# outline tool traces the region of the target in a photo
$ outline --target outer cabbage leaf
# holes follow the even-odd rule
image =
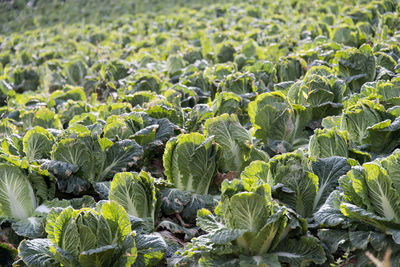
[[[79,166],[68,162],[53,160],[42,160],[40,161],[41,165],[41,169],[43,170],[47,170],[61,178],[67,178],[78,171],[79,170]]]
[[[89,181],[93,180],[95,177],[95,160],[91,151],[86,145],[84,138],[71,139],[73,138],[66,138],[68,139],[63,139],[56,143],[56,144],[53,148],[52,155],[52,159],[58,161],[65,162],[73,165],[78,166],[82,173],[82,178]],[[59,173],[55,173],[56,175]]]
[[[199,209],[205,208],[212,209],[216,206],[213,196],[209,195],[202,195],[194,194],[188,191],[182,191],[178,189],[170,188],[172,189],[162,189],[161,192],[162,198],[161,209],[163,214],[168,215],[180,214],[185,221],[192,223],[196,223],[196,215]]]
[[[191,191],[198,194],[207,194],[212,180],[216,172],[217,162],[219,155],[219,147],[215,144],[213,142],[212,138],[205,139],[200,133],[191,133],[189,134],[184,134],[169,140],[166,145],[165,152],[163,156],[163,160],[167,181],[171,182],[178,189],[186,191]]]
[[[65,86],[64,91],[58,90],[53,92],[50,97],[51,98],[55,99],[57,101],[66,101],[71,100],[78,101],[82,101],[86,102],[87,101],[86,96],[84,90],[84,88],[76,86]]]
[[[47,170],[53,174],[57,177],[58,188],[63,191],[67,193],[73,193],[77,194],[88,189],[90,185],[87,181],[79,177],[77,173],[79,169],[79,166],[67,162],[55,160],[40,160],[41,166],[40,165],[41,170]]]
[[[19,220],[16,222],[12,224],[12,229],[20,236],[32,238],[36,238],[43,237],[45,233],[44,223],[43,218],[34,217],[30,217],[25,219]]]
[[[31,90],[32,91],[36,91],[40,84],[40,77],[39,75],[34,68],[28,66],[26,67],[17,67],[13,72],[11,76],[12,79],[15,85],[14,86],[14,90],[20,93]]]
[[[379,161],[380,165],[385,169],[392,182],[393,187],[395,188],[397,192],[400,192],[400,150],[395,150],[391,155],[387,157],[380,160]]]
[[[33,189],[27,177],[18,167],[5,164],[0,164],[0,215],[10,218],[17,219],[24,219],[30,217],[37,205],[36,200]]]
[[[400,222],[400,196],[398,192],[392,187],[392,183],[386,171],[375,164],[369,163],[363,165],[367,172],[366,183],[368,191],[369,198],[371,203],[374,208],[375,212],[379,215],[384,217],[392,221],[392,219],[398,223]]]
[[[276,68],[277,68],[277,75],[278,79],[280,82],[289,81],[294,81],[298,79],[303,75],[305,74],[307,68],[307,64],[302,58],[298,57],[289,57],[283,58],[284,57],[280,58]]]
[[[224,113],[231,114],[236,114],[241,122],[243,123],[243,122],[247,116],[246,112],[246,108],[244,105],[245,100],[241,97],[238,95],[232,92],[219,92],[215,97],[213,103],[212,101],[211,109],[214,113],[214,116],[218,116],[224,114]]]
[[[95,191],[98,193],[101,199],[108,199],[109,192],[110,188],[110,181],[107,181],[103,182],[97,182],[94,186]]]
[[[368,131],[367,128],[379,123],[385,119],[385,111],[382,105],[374,104],[372,101],[364,100],[359,102],[355,105],[351,106],[345,110],[342,114],[340,124],[340,129],[345,130],[348,132],[351,141],[360,146],[364,137],[366,137]]]
[[[219,144],[222,148],[223,155],[221,161],[221,168],[224,172],[233,171],[242,171],[246,165],[247,166],[253,146],[252,138],[249,132],[243,127],[239,123],[235,115],[224,114],[220,116],[207,120],[204,126],[205,130],[204,131],[206,136],[214,136],[215,142]],[[268,158],[267,154],[264,158]]]
[[[88,267],[95,266],[93,267],[112,266],[117,266],[114,264],[113,258],[114,252],[115,254],[116,246],[114,245],[109,245],[89,250],[85,251],[80,254],[79,259],[80,266],[84,267]]]
[[[272,88],[274,83],[278,82],[277,81],[275,64],[274,64],[270,61],[266,61],[258,60],[253,64],[244,66],[243,69],[244,71],[248,71],[254,74],[257,80],[261,81],[262,85],[266,88]]]
[[[348,46],[358,47],[362,43],[364,38],[361,37],[363,36],[358,28],[349,24],[340,24],[342,25],[338,25],[332,32],[331,35],[331,39],[334,41],[338,43],[342,43]]]
[[[149,219],[152,223],[153,226],[156,220],[157,208],[157,199],[158,191],[155,187],[153,179],[149,173],[143,171],[139,173],[119,173],[115,175],[110,185],[109,199],[117,202],[123,206],[129,215],[141,218],[142,219]]]
[[[266,205],[266,200],[263,196],[256,193],[250,192],[244,192],[234,195],[230,200],[229,206],[230,208],[225,211],[224,217],[228,227],[235,229],[245,229],[254,232],[259,232],[264,225],[266,220],[269,215],[268,207]]]
[[[347,202],[352,203],[360,207],[368,209],[372,209],[369,200],[367,196],[367,188],[364,181],[365,181],[366,171],[362,167],[358,166],[354,166],[346,175],[340,178],[339,183],[340,189],[343,193],[343,200]]]
[[[67,76],[67,80],[70,84],[77,85],[83,85],[84,78],[86,75],[87,71],[87,67],[83,60],[81,58],[77,57],[70,61],[65,64],[64,71],[66,78]]]
[[[156,227],[160,229],[167,229],[171,234],[170,234],[165,235],[164,231],[163,235],[166,240],[167,241],[170,237],[172,233],[174,235],[183,235],[183,237],[184,241],[188,241],[192,240],[195,236],[197,236],[199,232],[198,228],[194,227],[195,228],[190,228],[184,227],[178,224],[168,220],[164,220]],[[168,244],[174,246],[169,248],[167,252],[169,254],[174,253],[184,244],[180,243],[182,242],[174,243],[177,242],[175,238],[172,238],[172,240],[170,239],[168,243]]]
[[[206,232],[212,232],[224,227],[224,225],[222,222],[222,220],[218,220],[209,210],[205,209],[202,209],[197,212],[197,216],[196,225]]]
[[[257,88],[254,86],[255,78],[253,74],[245,73],[243,74],[239,72],[228,75],[223,81],[222,80],[218,87],[218,91],[223,91],[232,92],[238,95],[242,95],[250,93],[256,92]]]
[[[349,239],[349,233],[347,229],[346,230],[338,229],[320,229],[318,232],[318,236],[322,243],[324,243],[327,247],[330,252],[331,253],[335,253],[339,247],[345,247],[350,242]]]
[[[382,80],[377,80],[379,81],[369,82],[364,84],[361,88],[360,93],[352,97],[357,98],[363,97],[364,98],[368,97],[371,98],[376,98],[387,108],[391,106],[400,104],[400,91],[398,86],[396,82],[392,81],[393,82]]]
[[[284,146],[289,146],[288,150],[292,150],[291,146],[299,146],[308,142],[308,133],[306,130],[307,123],[312,120],[310,109],[298,104],[290,104],[288,98],[281,92],[278,91],[270,93],[264,93],[257,96],[255,100],[249,103],[248,112],[253,128],[253,135],[268,144],[275,153],[283,153],[282,150]],[[275,149],[273,145],[277,146]]]
[[[325,202],[318,210],[314,215],[314,218],[318,223],[323,225],[327,227],[334,227],[344,223],[345,226],[346,217],[341,213],[340,208],[342,197],[339,191],[335,190],[330,194]]]
[[[205,104],[196,104],[190,111],[187,115],[185,125],[185,129],[189,132],[199,131],[202,127],[204,122],[208,119],[213,117],[213,113],[209,106]]]
[[[100,139],[95,136],[84,134],[75,139],[71,138],[63,139],[56,144],[52,152],[52,159],[71,164],[80,168],[74,173],[77,178],[81,178],[88,182],[97,181],[103,181],[111,178],[118,172],[125,171],[135,163],[143,155],[143,149],[135,141],[129,140],[124,140],[113,143],[107,139]],[[54,174],[61,178],[66,178],[56,173]]]
[[[133,266],[154,266],[158,264],[162,260],[167,249],[167,245],[161,235],[157,233],[147,235],[143,234],[138,234],[135,238],[135,242],[137,250],[137,257],[135,262]]]
[[[249,116],[254,128],[254,136],[265,141],[263,142],[268,142],[268,139],[281,140],[291,140],[294,130],[294,123],[293,110],[291,106],[287,101],[285,96],[279,92],[275,92],[271,93],[264,93],[257,96],[256,100],[249,103]]]
[[[199,262],[190,262],[189,264],[193,265],[191,266],[206,267],[217,266],[226,267],[230,266],[235,267],[239,267],[240,265],[239,266],[240,263],[238,259],[234,259],[223,257],[213,256],[215,257],[202,257],[197,261]]]
[[[47,239],[35,239],[33,240],[25,240],[21,242],[18,249],[19,251],[19,255],[22,259],[28,266],[37,267],[47,266],[51,267],[55,267],[60,266],[56,259],[55,255],[50,251],[51,242]]]
[[[318,186],[318,190],[314,202],[313,209],[314,211],[318,210],[320,206],[324,203],[332,191],[336,189],[339,184],[339,178],[344,175],[349,171],[351,167],[346,158],[338,157],[329,157],[331,158],[319,159],[312,163],[312,169],[314,174],[318,176],[319,183]]]
[[[104,160],[101,164],[100,168],[95,179],[97,181],[102,181],[105,179],[111,178],[117,173],[125,170],[139,160],[143,153],[143,148],[134,141],[130,140],[124,140],[115,143],[109,148],[105,152],[105,156]]]
[[[25,135],[23,141],[23,149],[29,161],[31,161],[49,157],[52,147],[54,138],[48,131],[38,126],[33,129],[28,131]]]
[[[373,125],[367,128],[367,132],[365,137],[363,138],[362,142],[368,146],[368,151],[378,154],[389,154],[400,144],[399,140],[400,134],[400,118],[397,118],[393,121],[388,119],[381,122]]]
[[[120,244],[123,239],[131,234],[131,226],[128,215],[122,206],[117,203],[113,201],[105,202],[100,204],[96,208],[101,211],[101,215],[105,218],[110,228],[113,239],[110,239],[114,242]]]
[[[288,263],[292,266],[303,266],[312,263],[319,264],[323,264],[326,260],[325,253],[323,249],[313,237],[302,236],[299,240],[291,239],[286,241],[281,242],[274,252],[278,257],[280,261]]]
[[[358,49],[353,48],[345,51],[341,51],[336,54],[336,60],[338,64],[337,70],[338,76],[343,78],[348,84],[351,91],[355,92],[359,92],[360,88],[364,83],[372,81],[375,77],[376,65],[376,60],[369,45],[364,44]]]
[[[259,182],[267,182],[272,183],[272,181],[267,181],[268,176],[269,166],[267,162],[266,162],[258,160],[252,162],[244,169],[239,178],[247,183],[253,183],[255,184]]]
[[[314,201],[317,194],[319,181],[317,176],[311,172],[311,169],[309,165],[309,161],[300,151],[292,153],[288,153],[280,156],[276,156],[269,161],[269,171],[267,180],[272,182],[271,186],[275,186],[281,184],[284,186],[277,189],[273,195],[281,201],[293,209],[303,217],[311,217],[312,215]]]
[[[250,256],[240,255],[239,258],[229,258],[221,256],[205,257],[200,258],[198,264],[202,267],[210,267],[212,266],[231,267],[260,266],[277,267],[281,266],[277,256],[273,254],[266,254],[262,256]]]
[[[311,136],[309,143],[309,152],[312,157],[326,158],[334,156],[347,157],[348,155],[348,149],[347,138],[345,134],[335,129],[327,129],[319,130],[321,129],[316,129],[313,136]]]
[[[117,138],[122,140],[125,139],[130,138],[128,137],[134,133],[135,132],[132,132],[130,128],[129,129],[125,123],[123,118],[118,116],[112,116],[107,119],[107,120],[106,124],[104,128],[104,137],[105,137],[112,140],[112,139]]]
[[[308,72],[302,81],[294,84],[289,88],[287,96],[293,103],[308,106],[312,109],[313,119],[319,119],[331,115],[338,115],[343,107],[342,103],[342,99],[346,89],[345,83],[343,81],[332,75],[325,76],[317,74],[320,68],[325,69],[321,67],[312,67]]]
[[[34,118],[32,120],[32,126],[38,126],[42,127],[46,129],[52,128],[57,129],[62,129],[61,120],[60,122],[59,116],[53,111],[47,108],[43,107],[42,107],[34,114]]]

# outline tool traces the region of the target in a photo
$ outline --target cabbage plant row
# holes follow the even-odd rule
[[[175,7],[173,12],[161,11],[118,16],[102,21],[68,24],[59,23],[41,24],[47,18],[38,16],[36,28],[0,34],[0,266],[40,267],[77,266],[366,266],[373,264],[364,252],[369,251],[380,260],[390,248],[392,266],[400,265],[400,34],[399,4],[390,0],[358,1],[274,1],[264,0],[239,3],[222,3],[193,9]],[[50,1],[7,2],[0,4],[21,14],[45,14],[41,8],[52,8],[62,16],[73,16],[79,14]]]

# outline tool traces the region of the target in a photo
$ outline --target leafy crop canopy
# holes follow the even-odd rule
[[[0,1],[0,265],[16,265],[56,267],[227,266],[321,266],[338,265],[360,267],[373,265],[364,252],[369,251],[379,260],[390,247],[392,265],[400,265],[400,9],[396,0],[351,1],[317,0],[240,1],[236,0],[154,0],[138,1],[108,0],[60,1],[54,0]]]

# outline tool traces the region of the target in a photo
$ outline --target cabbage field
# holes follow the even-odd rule
[[[225,267],[366,266],[400,266],[400,7],[395,0],[256,0],[247,1],[145,0],[141,1],[71,0],[7,0],[0,3],[0,266],[64,267],[177,266]]]

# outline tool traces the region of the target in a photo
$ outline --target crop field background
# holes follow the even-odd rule
[[[364,266],[400,266],[400,19],[398,2],[389,0],[360,1],[306,0],[215,1],[177,0],[110,1],[102,0],[0,0],[0,266],[64,267],[177,266],[221,267]]]

